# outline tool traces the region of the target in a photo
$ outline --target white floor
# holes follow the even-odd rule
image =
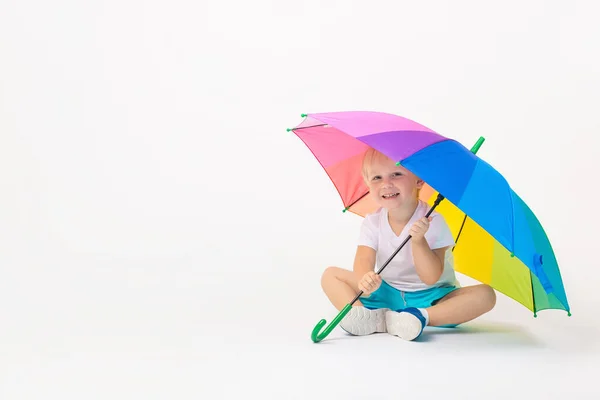
[[[209,282],[194,269],[199,261],[170,259],[137,261],[119,259],[76,257],[61,262],[49,262],[47,271],[38,270],[39,279],[28,279],[16,270],[9,276],[11,285],[2,285],[2,328],[0,332],[0,399],[246,399],[396,399],[400,398],[503,399],[598,399],[600,391],[596,382],[600,357],[600,332],[593,304],[575,308],[572,317],[557,311],[541,312],[536,320],[526,309],[500,294],[497,308],[483,318],[455,330],[429,329],[419,342],[406,342],[386,334],[359,337],[348,336],[339,327],[317,345],[310,340],[310,332],[320,318],[332,319],[336,314],[321,294],[317,283],[309,285],[310,278],[298,278],[298,285],[267,284],[263,286],[246,285],[248,275],[241,275],[238,282],[223,286],[224,274],[214,274]],[[269,271],[257,269],[257,277],[266,276]]]
[[[600,393],[596,380],[600,365],[600,331],[590,308],[590,315],[585,315],[585,310],[579,310],[570,318],[564,313],[554,311],[540,312],[538,319],[504,296],[500,296],[497,308],[489,315],[455,330],[429,328],[419,342],[406,342],[386,334],[379,334],[366,337],[351,337],[338,328],[322,342],[314,344],[309,340],[311,328],[322,316],[331,321],[335,313],[316,310],[297,311],[300,315],[279,314],[267,315],[267,310],[254,310],[256,315],[247,319],[257,318],[264,322],[264,326],[247,322],[224,335],[208,334],[215,341],[206,347],[212,375],[209,390],[226,398],[241,398],[252,393],[258,398],[281,399],[397,399],[401,398],[510,399],[599,399]]]

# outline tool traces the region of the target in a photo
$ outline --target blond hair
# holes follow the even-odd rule
[[[393,161],[392,159],[379,151],[371,147],[369,147],[365,152],[363,157],[362,166],[362,175],[364,180],[368,185],[368,169],[371,164],[376,160],[384,159]],[[417,188],[417,200],[420,195],[421,188]],[[409,170],[407,171],[412,174],[419,180],[421,179]]]
[[[376,160],[383,159],[389,159],[389,157],[377,150],[371,147],[369,147],[365,152],[363,158],[362,167],[362,171],[363,179],[367,182],[368,174],[368,169],[371,164]]]

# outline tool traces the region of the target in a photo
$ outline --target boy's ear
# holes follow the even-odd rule
[[[423,187],[424,183],[424,181],[420,179],[417,179],[417,185],[419,189]]]

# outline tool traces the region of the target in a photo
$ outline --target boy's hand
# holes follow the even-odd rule
[[[358,288],[362,291],[365,296],[369,296],[371,294],[379,288],[382,282],[381,277],[373,271],[371,271],[366,273],[363,277],[358,283]]]
[[[433,217],[429,216],[431,217],[425,218],[425,217],[415,222],[411,227],[409,231],[410,235],[412,236],[412,240],[415,241],[420,242],[424,240],[424,234],[428,231],[430,223]]]

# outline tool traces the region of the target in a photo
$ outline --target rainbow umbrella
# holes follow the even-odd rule
[[[455,238],[454,254],[456,271],[488,285],[523,305],[537,315],[537,311],[549,309],[570,310],[558,265],[551,244],[538,219],[527,205],[511,188],[504,177],[494,168],[475,154],[482,142],[483,138],[470,150],[455,140],[443,136],[420,124],[399,116],[376,112],[333,112],[335,113],[302,114],[304,120],[292,130],[306,145],[324,169],[339,193],[346,210],[363,217],[377,209],[360,174],[364,151],[371,147],[383,153],[424,180],[426,184],[420,193],[421,199],[432,205],[428,215],[438,206],[437,212],[444,216]],[[347,304],[325,330],[321,331],[327,321],[321,320],[314,328],[311,337],[314,342],[322,340],[339,323],[362,293],[359,293],[351,303]],[[376,273],[381,272],[402,247],[410,240],[409,236]]]

